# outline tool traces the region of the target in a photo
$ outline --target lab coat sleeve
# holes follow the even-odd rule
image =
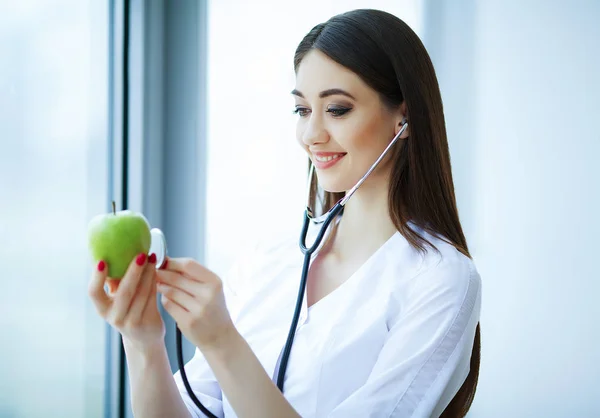
[[[185,366],[186,376],[195,395],[205,407],[218,417],[224,417],[221,389],[202,352],[197,347],[194,356]],[[255,247],[236,260],[233,265],[222,278],[224,295],[227,308],[234,323],[235,324],[243,299],[242,287],[244,278],[248,274],[250,260],[256,249]],[[183,400],[192,416],[196,418],[203,418],[207,416],[195,405],[184,386],[180,371],[178,371],[173,375]]]
[[[396,322],[390,325],[390,330],[374,367],[365,384],[334,408],[327,416],[331,418],[392,418],[411,418],[438,417],[460,388],[469,371],[469,360],[480,310],[481,296],[481,284],[480,277],[470,259],[465,257],[442,261],[417,275],[408,287],[408,294],[401,295],[402,306]]]

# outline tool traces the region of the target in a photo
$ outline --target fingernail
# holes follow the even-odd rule
[[[157,254],[153,253],[149,256],[148,260],[150,264],[151,262],[153,265],[156,261],[156,255]]]
[[[165,258],[164,262],[163,262],[161,267],[159,268],[162,269],[166,269],[168,264],[168,258]]]
[[[138,266],[142,266],[144,263],[146,259],[146,254],[142,253],[138,255],[136,259],[136,263]]]
[[[97,269],[101,272],[104,271],[105,267],[106,267],[106,263],[102,260],[98,263]]]

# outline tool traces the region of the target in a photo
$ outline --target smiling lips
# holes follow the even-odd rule
[[[313,154],[313,162],[316,168],[321,169],[325,169],[330,167],[334,165],[342,159],[347,153],[322,152],[318,152]]]

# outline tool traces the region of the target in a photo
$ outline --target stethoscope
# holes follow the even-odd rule
[[[314,173],[314,164],[310,165],[308,180],[307,205],[304,215],[304,219],[299,242],[300,249],[304,255],[304,259],[298,296],[292,321],[284,348],[277,378],[277,386],[283,394],[284,378],[302,306],[311,257],[319,248],[328,228],[331,223],[343,210],[346,203],[354,193],[372,172],[408,127],[408,123],[405,118],[400,125],[402,125],[399,131],[363,177],[325,214],[315,217],[311,208],[310,195]],[[211,418],[217,418],[196,397],[190,385],[185,371],[182,350],[182,334],[178,326],[176,326],[176,343],[178,364],[183,383],[190,397],[196,406],[206,415]],[[161,267],[167,256],[167,249],[165,235],[157,228],[151,229],[152,241],[150,252],[154,252],[157,256],[157,268]],[[322,224],[320,230],[311,246],[307,246],[306,242],[310,221],[317,225]]]

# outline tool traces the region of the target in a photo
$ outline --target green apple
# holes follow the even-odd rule
[[[148,254],[151,243],[151,236],[149,222],[142,214],[128,210],[116,212],[113,201],[113,213],[96,215],[88,224],[88,244],[94,261],[104,260],[108,266],[108,278],[120,279],[124,276],[132,260],[140,253]]]

